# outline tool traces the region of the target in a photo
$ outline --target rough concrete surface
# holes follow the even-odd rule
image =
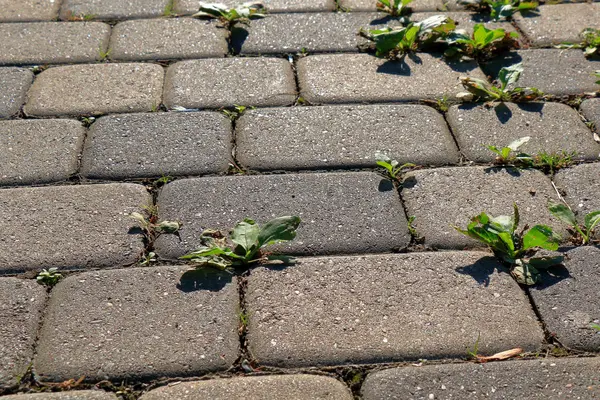
[[[25,374],[34,354],[34,348],[39,322],[46,297],[45,289],[32,280],[25,280],[14,278],[0,278],[0,326],[0,389],[17,385],[19,378]]]
[[[54,0],[21,0],[17,1],[13,0],[0,0],[0,22],[14,22],[37,21],[53,20],[56,19],[61,3],[60,1]]]
[[[593,128],[596,132],[600,132],[600,98],[595,98],[593,99],[588,99],[582,102],[580,106],[580,110],[586,119],[594,124]]]
[[[43,120],[24,120],[0,121],[0,147],[4,156],[0,159],[0,185],[13,184],[38,184],[66,180],[72,175],[76,173],[78,168],[78,159],[82,148],[85,135],[85,130],[80,122],[72,120],[45,119]]]
[[[296,13],[307,12],[332,11],[336,8],[335,0],[264,0],[260,2],[267,8],[269,13],[287,13],[292,12]],[[175,0],[175,12],[183,14],[192,14],[197,12],[199,8],[198,1],[196,0]],[[232,7],[246,3],[246,0],[223,0],[218,2],[220,3]]]
[[[375,173],[363,172],[359,173],[317,173],[252,176],[216,177],[180,180],[170,183],[163,188],[158,199],[159,215],[160,219],[183,221],[180,233],[181,240],[171,235],[158,238],[155,246],[160,257],[175,258],[195,249],[200,243],[198,238],[205,228],[219,229],[226,233],[238,222],[246,218],[251,218],[262,224],[273,218],[288,215],[298,215],[302,220],[296,239],[290,243],[275,247],[283,252],[306,255],[340,253],[383,252],[405,247],[410,241],[406,220],[400,201],[390,182]]]
[[[592,134],[583,122],[577,112],[565,104],[555,103],[528,103],[524,104],[508,103],[501,103],[492,108],[484,106],[472,105],[460,105],[452,106],[446,115],[449,124],[462,152],[468,159],[478,162],[493,162],[497,155],[486,147],[492,145],[501,148],[520,138],[527,136],[531,137],[530,141],[520,147],[518,151],[533,155],[544,152],[551,153],[576,152],[575,160],[597,160],[600,155],[600,143],[595,142]]]
[[[151,199],[143,186],[124,183],[113,184],[5,189],[0,189],[0,219],[4,224],[0,236],[0,273],[55,267],[63,269],[72,268],[112,267],[130,264],[137,260],[144,248],[139,235],[128,234],[128,230],[136,224],[127,215],[133,211],[140,212],[142,207],[148,204]]]
[[[28,115],[33,116],[73,115],[98,115],[108,113],[115,113],[148,111],[160,107],[164,75],[162,67],[158,65],[137,63],[126,63],[114,64],[71,65],[51,68],[38,75],[28,94],[28,99],[23,111]]]
[[[420,105],[381,105],[363,106],[350,105],[346,106],[294,107],[249,110],[236,122],[236,158],[243,165],[254,170],[289,170],[350,167],[375,167],[375,152],[381,151],[402,163],[410,162],[421,165],[441,165],[458,163],[460,155],[442,115],[432,108]]]
[[[577,4],[561,4],[543,5],[539,7],[535,13],[516,13],[513,17],[520,30],[524,32],[533,46],[548,46],[563,43],[579,43],[583,39],[580,35],[581,31],[586,28],[591,28],[600,29],[600,3],[581,3]]]
[[[228,49],[226,38],[226,30],[213,21],[206,21],[189,18],[170,18],[165,19],[135,20],[120,22],[113,29],[110,45],[110,58],[116,60],[144,60],[197,58],[212,57],[216,58],[226,56]]]
[[[3,39],[0,45],[0,64],[35,64],[93,62],[101,59],[101,52],[106,52],[111,32],[110,25],[99,22],[32,22],[30,23],[22,23],[0,24],[0,35]]]
[[[520,210],[521,222],[520,226],[540,224],[551,225],[561,236],[566,233],[564,226],[553,219],[546,207],[549,198],[558,202],[557,195],[551,185],[550,179],[538,170],[520,170],[485,167],[455,167],[416,171],[407,173],[403,184],[402,197],[407,210],[407,215],[416,217],[413,225],[419,234],[424,237],[425,245],[435,248],[460,249],[467,247],[480,247],[484,245],[457,232],[452,226],[457,226],[465,229],[471,218],[483,212],[495,217],[499,215],[513,215],[513,203],[517,204]]]
[[[558,95],[576,95],[596,91],[598,86],[595,82],[598,79],[593,76],[594,71],[600,68],[600,62],[586,59],[582,50],[578,49],[567,50],[555,49],[531,49],[511,52],[488,63],[484,63],[481,67],[485,73],[495,78],[502,67],[506,67],[522,62],[524,70],[519,80],[515,86],[526,87],[535,87],[547,94]]]
[[[289,105],[294,102],[296,94],[295,80],[291,65],[287,60],[274,58],[227,58],[223,59],[191,60],[179,62],[169,67],[166,76],[164,92],[164,102],[168,107],[181,106],[187,108],[217,108],[237,105],[252,106],[266,106]]]
[[[63,20],[70,20],[85,17],[90,17],[96,19],[114,20],[136,18],[149,18],[163,15],[170,0],[129,0],[125,1],[121,0],[63,0],[60,12],[60,18]]]
[[[18,113],[26,98],[26,94],[33,80],[33,73],[27,69],[17,68],[0,68],[0,118],[10,117]]]
[[[43,393],[33,393],[5,396],[1,398],[4,400],[116,400],[118,399],[115,394],[107,392],[87,390],[77,390],[75,391],[52,393],[47,392]]]
[[[417,400],[442,399],[518,399],[524,400],[543,399],[594,399],[600,397],[600,383],[597,372],[600,368],[600,358],[590,358],[552,359],[545,359],[509,361],[478,364],[471,363],[399,368],[389,369],[369,374],[361,389],[362,399],[369,400],[412,399]]]
[[[586,246],[569,251],[563,268],[552,276],[544,275],[542,283],[530,289],[531,295],[548,331],[556,337],[563,346],[574,349],[595,352],[600,352],[600,331],[593,328],[592,324],[600,325],[600,307],[598,307],[598,289],[600,285],[600,247]]]
[[[99,119],[90,127],[82,160],[82,174],[87,177],[105,179],[118,179],[167,176],[196,175],[226,172],[231,158],[232,137],[230,120],[221,113],[211,112],[200,112],[196,113],[150,113],[106,116]]]
[[[202,381],[181,383],[175,386],[165,386],[142,395],[141,400],[262,400],[266,399],[273,400],[352,400],[353,396],[343,383],[332,378],[323,376],[298,374],[300,375],[277,375],[254,377],[239,377],[228,379],[215,379]]]
[[[245,299],[249,318],[248,339],[250,352],[264,365],[287,367],[385,362],[416,359],[463,358],[480,335],[479,352],[491,354],[515,347],[531,350],[537,349],[543,341],[542,331],[525,295],[507,272],[497,270],[502,268],[489,253],[469,252],[435,252],[406,254],[302,259],[299,264],[287,268],[263,267],[251,270]]]
[[[152,268],[132,268],[120,270],[96,271],[66,278],[54,288],[41,330],[34,370],[42,381],[60,381],[84,375],[88,380],[114,379],[114,380],[197,375],[203,372],[227,369],[238,357],[239,338],[238,295],[236,278],[229,274],[215,271],[194,281],[180,281],[181,276],[190,267],[169,266]]]
[[[452,97],[460,91],[461,86],[458,79],[461,75],[486,79],[474,62],[448,63],[437,56],[425,53],[419,53],[400,61],[390,61],[367,54],[337,54],[313,55],[300,59],[297,63],[298,76],[302,98],[313,104],[326,103],[385,102],[394,101],[413,101],[425,99],[439,99],[445,95]]]

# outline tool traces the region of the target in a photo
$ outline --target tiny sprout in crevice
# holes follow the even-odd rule
[[[399,179],[399,177],[405,170],[417,166],[412,163],[405,163],[400,166],[398,160],[393,160],[382,152],[376,152],[375,155],[377,165],[385,169],[385,175],[391,180],[397,182]]]
[[[489,12],[491,18],[495,21],[512,17],[512,15],[518,12],[524,12],[534,10],[536,10],[539,4],[537,1],[505,0],[458,0],[458,3],[466,8],[479,12]]]
[[[600,223],[600,210],[593,211],[584,216],[584,224],[580,225],[571,209],[568,205],[549,201],[548,208],[552,215],[569,226],[570,233],[573,235],[573,241],[577,244],[586,244],[594,242],[593,235],[596,228]]]
[[[554,47],[562,49],[583,49],[586,57],[600,57],[600,29],[586,28],[580,34],[582,41],[578,43],[562,43]]]
[[[230,8],[222,4],[214,3],[204,3],[200,3],[199,11],[191,16],[197,18],[215,18],[222,22],[227,28],[231,28],[238,22],[247,24],[253,19],[264,18],[266,10],[263,4],[259,2],[255,2],[245,3],[234,8]]]
[[[51,287],[55,285],[63,278],[62,274],[58,272],[58,268],[52,267],[48,269],[43,269],[38,275],[36,279],[39,284],[46,286]]]

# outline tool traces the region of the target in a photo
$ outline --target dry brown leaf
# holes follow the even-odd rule
[[[523,348],[514,348],[509,350],[497,353],[491,356],[477,356],[477,361],[479,362],[498,361],[508,359],[517,356],[523,352]]]

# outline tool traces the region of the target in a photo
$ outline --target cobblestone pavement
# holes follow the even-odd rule
[[[264,0],[268,17],[227,28],[219,21],[194,19],[198,0],[0,0],[0,381],[0,400],[340,399],[600,399],[600,301],[600,246],[575,246],[568,229],[547,210],[548,201],[565,201],[583,224],[585,215],[600,208],[600,88],[592,74],[600,68],[598,59],[586,58],[581,49],[556,49],[554,44],[577,41],[583,28],[600,28],[600,1],[540,5],[538,11],[497,23],[450,0],[414,0],[412,21],[445,13],[470,33],[478,22],[520,34],[520,48],[486,61],[449,61],[437,53],[420,53],[392,62],[365,51],[367,40],[357,34],[360,29],[401,25],[376,9],[376,0]],[[561,235],[565,261],[532,287],[520,286],[488,249],[453,230],[484,210],[492,215],[511,214],[515,203],[521,208],[521,225],[548,224]],[[302,220],[296,239],[275,249],[298,257],[295,265],[258,267],[232,273],[206,269],[192,273],[179,257],[201,245],[200,234],[210,228],[226,231],[245,217],[261,223],[280,215],[298,215]],[[537,87],[549,95],[544,102],[488,104],[454,102],[464,76],[494,81],[502,67],[522,61],[524,69],[519,85]],[[498,166],[487,145],[504,146],[526,135],[531,139],[518,150],[531,154],[566,152],[572,162],[565,168],[518,169]],[[130,215],[134,211],[183,224],[177,235],[142,235]],[[386,178],[374,161],[378,151],[415,166],[396,183]],[[56,267],[65,277],[53,287],[37,284],[38,272]],[[520,347],[512,360],[479,364],[472,359]],[[600,228],[591,241],[600,242]]]

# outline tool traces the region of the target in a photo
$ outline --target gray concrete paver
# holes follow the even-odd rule
[[[600,98],[594,98],[592,99],[588,99],[583,101],[580,106],[580,111],[584,116],[587,120],[593,123],[593,130],[600,133]]]
[[[128,234],[128,230],[135,225],[127,215],[133,211],[140,212],[142,206],[150,204],[150,196],[142,185],[123,183],[111,184],[68,186],[59,186],[5,189],[0,189],[0,220],[4,221],[4,226],[0,235],[0,273],[5,272],[31,270],[53,267],[64,269],[71,268],[86,268],[111,267],[131,264],[137,260],[144,248],[139,235]]]
[[[38,21],[55,20],[57,17],[61,2],[56,0],[21,0],[17,1],[11,0],[0,0],[0,22],[15,22]]]
[[[600,67],[596,61],[586,59],[582,50],[576,49],[569,50],[559,49],[531,49],[514,51],[480,66],[485,73],[495,78],[502,67],[506,67],[522,62],[524,70],[516,86],[525,87],[535,87],[547,94],[560,96],[565,95],[578,95],[596,91],[598,86],[595,82],[598,79],[593,76],[594,71]]]
[[[254,170],[294,170],[320,168],[361,167],[375,167],[375,151],[381,151],[402,163],[410,162],[422,165],[441,165],[458,163],[460,156],[442,115],[432,108],[420,105],[383,105],[363,106],[350,105],[346,106],[294,107],[249,110],[236,122],[236,159],[243,165]]]
[[[44,120],[24,120],[0,121],[0,147],[3,151],[3,156],[0,160],[0,185],[25,184],[36,184],[66,180],[78,170],[78,159],[82,148],[85,135],[85,130],[79,121],[46,119]]]
[[[63,20],[70,20],[75,18],[90,17],[97,19],[113,20],[139,18],[149,18],[163,15],[170,0],[129,0],[125,1],[121,0],[63,0],[60,12],[60,18]]]
[[[171,18],[167,19],[131,20],[118,23],[113,29],[110,45],[110,58],[116,60],[144,60],[224,57],[228,51],[228,45],[226,39],[226,29],[218,27],[217,23],[213,21],[205,21],[189,18]]]
[[[579,43],[582,39],[580,36],[581,31],[586,28],[591,28],[600,29],[600,3],[579,3],[577,4],[560,4],[544,5],[540,6],[536,12],[523,14],[517,12],[513,17],[517,25],[527,36],[533,46],[547,46],[554,45],[566,42],[575,43]]]
[[[237,281],[231,274],[213,271],[193,281],[180,282],[181,275],[190,268],[183,266],[166,266],[89,272],[64,279],[53,290],[41,331],[34,367],[40,380],[60,381],[84,374],[88,380],[117,379],[141,379],[145,378],[192,375],[229,368],[238,356],[239,341],[238,330],[239,319]]]
[[[33,73],[27,69],[17,68],[7,68],[0,68],[0,118],[10,117],[18,113],[21,107],[25,103],[27,91],[33,80]]]
[[[577,112],[565,104],[555,103],[530,103],[524,104],[502,103],[492,108],[469,104],[452,106],[449,110],[446,117],[462,152],[468,159],[478,162],[493,162],[497,156],[486,147],[493,144],[499,148],[506,146],[515,140],[527,136],[531,137],[530,141],[521,146],[518,150],[528,154],[574,152],[578,153],[573,160],[596,160],[600,155],[600,144],[595,142],[591,132],[582,121]]]
[[[496,272],[500,266],[489,253],[471,252],[435,252],[386,255],[302,259],[298,264],[287,268],[263,267],[252,270],[248,279],[248,289],[245,297],[249,321],[247,337],[250,351],[264,366],[290,367],[385,362],[416,359],[463,358],[480,333],[479,352],[492,353],[520,346],[526,350],[535,350],[542,344],[542,331],[525,295],[507,272]]]
[[[0,24],[0,35],[3,39],[0,45],[0,64],[9,65],[94,62],[101,59],[101,53],[106,51],[111,33],[110,25],[99,22],[29,22],[23,23]]]
[[[462,89],[458,77],[468,76],[486,79],[475,63],[471,62],[455,63],[448,63],[440,58],[426,53],[419,53],[412,57],[406,57],[404,61],[390,61],[367,54],[337,54],[313,55],[300,59],[297,64],[298,76],[302,98],[313,104],[326,103],[386,102],[395,101],[415,101],[425,99],[438,99],[444,96],[452,97]]]
[[[236,105],[253,106],[268,106],[289,105],[294,102],[296,93],[295,80],[291,65],[287,60],[275,58],[226,58],[222,59],[192,60],[179,62],[169,67],[165,78],[164,97],[164,103],[170,108],[177,106],[188,108],[217,108]]]
[[[336,8],[335,0],[264,0],[260,2],[267,8],[269,13],[290,13],[311,12],[332,11]],[[175,12],[182,14],[195,14],[199,9],[199,5],[197,0],[175,0]],[[246,0],[222,0],[218,2],[224,4],[230,7],[234,7],[247,2]]]
[[[279,375],[248,377],[239,377],[228,379],[215,379],[203,381],[181,383],[175,386],[165,386],[144,394],[140,399],[145,400],[261,400],[265,399],[274,400],[352,400],[353,396],[344,384],[332,378],[323,376],[298,374],[296,375]]]
[[[517,399],[528,400],[549,398],[556,399],[592,399],[600,396],[600,385],[597,372],[600,367],[600,358],[595,358],[545,359],[508,361],[480,364],[466,363],[462,364],[436,365],[388,369],[369,374],[362,387],[361,392],[363,400],[385,400],[409,398],[416,400],[443,399]]]
[[[43,393],[31,393],[6,396],[0,397],[2,400],[117,400],[118,398],[115,394],[106,392],[90,390],[75,390],[77,391],[72,391],[52,393],[47,392]]]
[[[156,241],[156,250],[160,257],[176,258],[200,246],[199,237],[205,228],[219,229],[226,233],[238,222],[246,218],[251,218],[262,224],[273,218],[288,215],[298,215],[302,220],[296,240],[276,247],[282,252],[307,255],[339,253],[382,252],[405,247],[410,241],[405,216],[396,192],[388,181],[383,180],[378,174],[367,172],[355,173],[323,173],[218,177],[178,180],[165,186],[159,196],[158,203],[160,219],[183,221],[180,233],[180,239],[163,235]]]
[[[158,65],[139,63],[103,63],[105,64],[75,65],[63,66],[47,69],[37,76],[28,94],[28,99],[24,109],[25,114],[32,116],[75,115],[98,115],[108,113],[117,113],[150,111],[160,106],[164,73],[162,67]]]
[[[556,337],[562,345],[572,349],[595,352],[600,352],[600,331],[593,328],[592,324],[600,325],[600,308],[598,304],[598,289],[600,285],[600,248],[588,246],[573,249],[566,254],[567,258],[564,264],[564,269],[557,274],[560,278],[553,276],[544,276],[541,283],[530,289],[531,295],[548,331]]]
[[[227,172],[231,155],[232,142],[231,121],[221,113],[211,112],[199,112],[197,113],[149,113],[105,116],[99,119],[91,126],[82,158],[82,174],[87,177],[114,180],[132,178],[165,176],[198,175]]]
[[[17,385],[19,378],[25,374],[34,354],[34,345],[39,323],[46,297],[46,290],[34,281],[14,278],[0,278],[0,326],[0,389]]]
[[[413,225],[419,234],[424,236],[425,244],[434,248],[453,249],[461,249],[467,247],[480,247],[484,245],[457,232],[452,226],[465,228],[472,217],[485,212],[495,217],[499,215],[513,215],[513,203],[517,204],[520,210],[521,222],[520,226],[542,224],[551,225],[557,233],[564,237],[566,233],[565,227],[552,218],[547,208],[548,199],[559,201],[549,179],[538,170],[519,170],[478,166],[476,167],[457,167],[415,171],[407,173],[404,178],[404,188],[401,193],[407,210],[407,215],[416,217]]]

